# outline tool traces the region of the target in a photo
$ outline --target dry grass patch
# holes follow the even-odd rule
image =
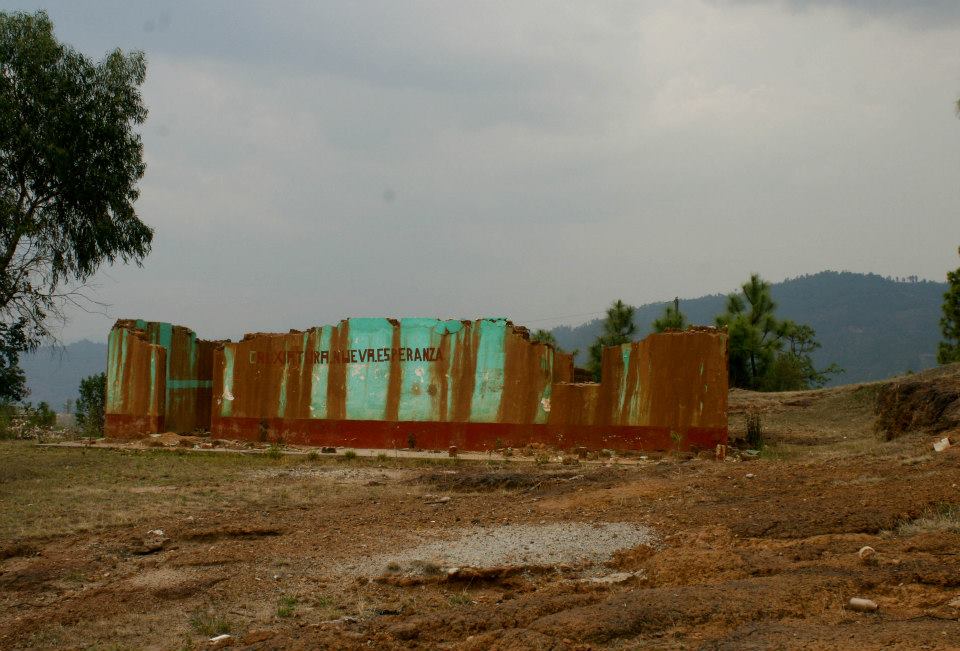
[[[940,531],[956,533],[960,533],[960,504],[948,503],[940,503],[925,510],[921,516],[911,521],[905,522],[898,526],[897,532],[902,535],[914,535],[922,533]]]
[[[0,539],[11,540],[41,536],[56,536],[139,522],[152,517],[162,517],[201,508],[214,501],[226,506],[240,504],[244,498],[229,488],[231,484],[246,477],[252,470],[265,467],[267,460],[253,455],[207,453],[185,453],[174,450],[127,450],[43,447],[24,441],[0,442]]]

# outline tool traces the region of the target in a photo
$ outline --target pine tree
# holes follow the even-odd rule
[[[670,330],[678,330],[682,331],[686,328],[687,322],[685,315],[679,309],[679,299],[675,298],[672,305],[668,304],[665,308],[661,317],[653,321],[652,326],[653,331],[658,333]]]
[[[939,364],[944,364],[960,362],[960,268],[947,273],[948,290],[944,295],[944,300],[942,308],[943,314],[940,323],[943,339],[939,344],[937,360]]]
[[[626,304],[621,300],[616,300],[607,311],[607,315],[603,325],[603,331],[589,350],[590,357],[588,369],[593,375],[596,381],[600,381],[602,362],[602,352],[605,347],[620,345],[631,341],[636,329],[633,319],[634,315],[634,307]]]
[[[813,386],[821,386],[829,380],[829,375],[843,371],[835,363],[820,372],[814,368],[811,353],[820,347],[812,327],[787,320],[778,320],[775,315],[776,305],[771,296],[770,285],[754,273],[748,282],[741,286],[742,294],[730,294],[727,299],[726,313],[717,317],[717,325],[728,329],[729,347],[729,376],[731,386],[750,389],[771,391],[804,389]]]
[[[531,334],[531,341],[535,343],[547,344],[551,346],[555,349],[559,350],[555,336],[549,331],[540,329]]]
[[[742,294],[730,294],[727,299],[726,313],[717,317],[717,325],[728,329],[729,343],[729,364],[731,386],[755,389],[760,388],[761,380],[782,346],[783,328],[774,315],[776,304],[770,295],[770,285],[756,274],[752,274],[750,280],[741,286]]]

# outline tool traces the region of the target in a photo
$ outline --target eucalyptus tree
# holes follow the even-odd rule
[[[153,230],[139,219],[133,206],[139,195],[138,183],[145,171],[141,138],[135,129],[148,115],[140,93],[147,67],[143,53],[114,50],[97,63],[56,39],[50,18],[42,11],[33,14],[0,12],[0,322],[5,326],[0,335],[18,332],[20,348],[29,350],[50,334],[49,319],[62,317],[65,306],[87,300],[83,289],[100,266],[119,262],[140,264],[150,250]]]

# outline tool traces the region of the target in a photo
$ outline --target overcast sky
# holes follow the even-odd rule
[[[953,110],[960,93],[960,2],[867,1],[540,3],[440,2],[67,2],[0,3],[5,9],[48,9],[59,38],[98,59],[114,47],[145,50],[149,64],[143,94],[150,114],[142,129],[147,166],[138,215],[155,229],[154,247],[143,267],[112,267],[97,276],[97,298],[110,304],[109,316],[75,314],[62,339],[102,339],[116,317],[140,317],[189,325],[205,338],[236,338],[248,331],[286,331],[355,316],[508,317],[536,328],[583,321],[618,297],[635,304],[732,290],[754,270],[772,281],[828,269],[941,279],[960,262],[960,121]]]

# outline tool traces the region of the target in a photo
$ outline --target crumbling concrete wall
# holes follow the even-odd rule
[[[303,332],[247,335],[241,342],[222,344],[215,355],[213,432],[219,436],[262,436],[266,430],[284,438],[334,443],[344,430],[383,430],[383,423],[405,422],[423,424],[388,433],[390,444],[407,448],[410,435],[421,443],[441,440],[431,434],[430,423],[487,423],[546,424],[553,382],[569,379],[573,369],[570,356],[530,341],[527,332],[502,319],[464,320],[398,319],[351,319]],[[365,442],[385,447],[383,432]]]
[[[151,431],[166,430],[180,432],[210,429],[211,419],[213,351],[220,342],[201,340],[188,328],[167,323],[138,320],[120,320],[112,328],[108,346],[108,373],[114,373],[115,384],[108,383],[108,397],[121,397],[126,387],[137,386],[142,380],[144,370],[113,363],[123,358],[123,345],[129,345],[130,336],[152,345],[160,347],[164,352],[161,368],[150,372],[156,375],[162,371],[162,381],[153,379],[163,396],[158,408],[159,428]],[[122,419],[110,418],[111,410],[108,399],[106,430],[111,437],[120,435],[110,423],[118,424]],[[121,399],[116,406],[117,410],[130,409]],[[114,416],[121,416],[123,412],[113,411]]]
[[[166,351],[168,375],[189,368],[192,402],[181,399],[176,410],[168,406],[185,386],[167,381],[165,416],[181,422],[205,423],[217,437],[355,447],[436,449],[454,445],[466,451],[540,443],[561,448],[666,449],[710,448],[727,440],[727,342],[725,332],[707,328],[653,335],[643,341],[604,350],[601,384],[574,384],[572,358],[547,345],[531,342],[527,331],[503,319],[457,320],[369,318],[344,320],[338,324],[282,334],[249,334],[241,342],[198,342],[190,331],[165,330],[160,323],[118,322],[117,329],[137,332]],[[207,390],[209,415],[203,411],[201,390]],[[210,351],[210,368],[196,360],[206,355]]]
[[[161,346],[150,343],[142,330],[115,327],[109,334],[105,408],[105,435],[115,438],[135,438],[151,432],[163,431],[164,425],[166,378],[166,350]]]
[[[600,384],[556,384],[553,389],[555,405],[549,423],[568,439],[575,437],[581,445],[614,449],[706,449],[727,441],[728,362],[726,332],[711,328],[692,328],[683,332],[676,331],[653,334],[641,341],[607,348],[603,351]]]

